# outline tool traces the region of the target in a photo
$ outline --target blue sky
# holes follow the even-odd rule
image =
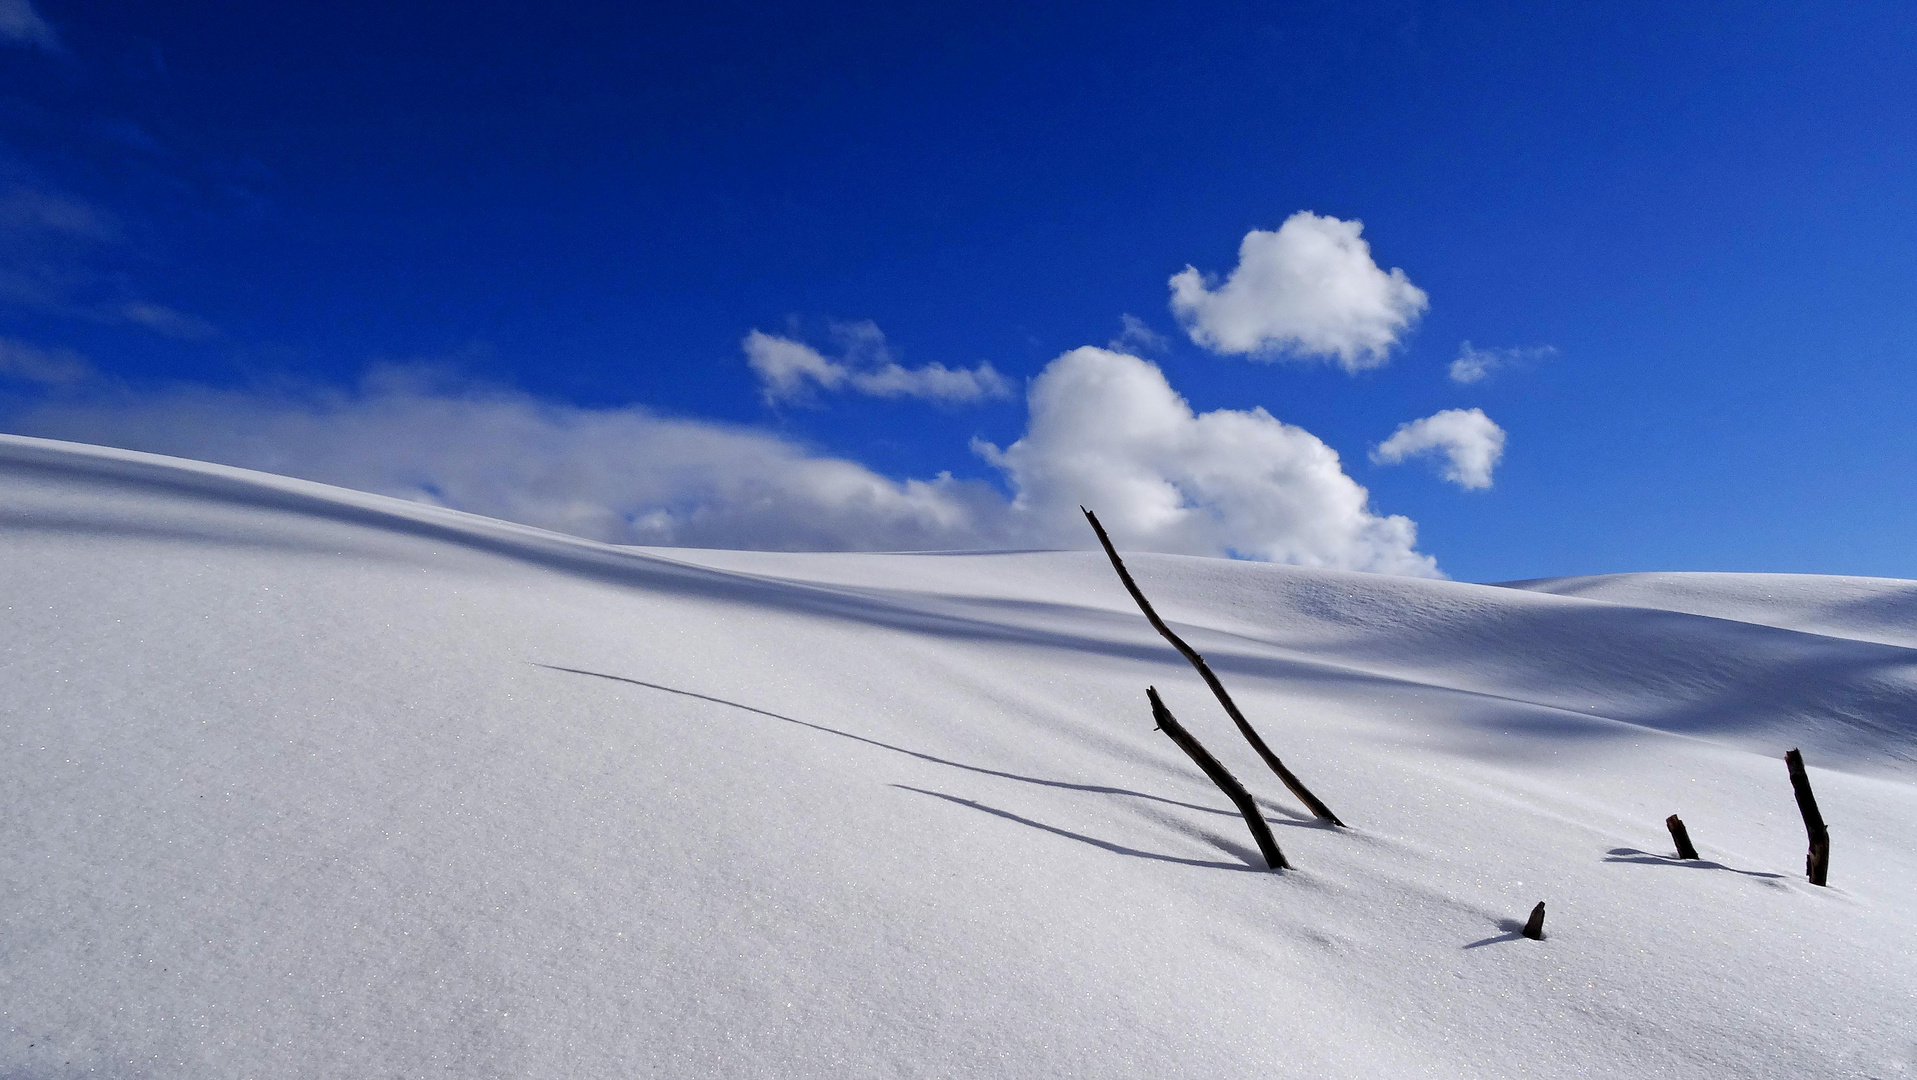
[[[778,546],[957,547],[1088,543],[1063,510],[1091,498],[1133,546],[1423,572],[1480,580],[1635,570],[1775,570],[1917,577],[1913,332],[1917,327],[1917,18],[1906,5],[1051,5],[618,5],[222,5],[0,0],[0,427],[275,469],[621,540]],[[1174,311],[1171,279],[1191,266],[1204,296],[1222,296],[1252,231],[1284,237],[1237,303]],[[1346,237],[1331,265],[1307,259],[1305,240]],[[1464,355],[1488,360],[1476,382],[1450,376]]]

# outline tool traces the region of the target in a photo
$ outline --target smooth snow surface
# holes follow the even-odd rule
[[[1808,575],[1707,573],[1634,573],[1505,583],[1510,587],[1709,616],[1807,632],[1917,648],[1917,582],[1893,579]]]
[[[1729,575],[1652,575],[1496,587],[1143,554],[1128,557],[1144,590],[1213,665],[1276,749],[1354,829],[1314,825],[1245,746],[1192,671],[1139,617],[1100,554],[816,555],[622,549],[321,485],[147,455],[0,437],[0,568],[2,572],[0,1077],[259,1077],[1902,1077],[1917,1073],[1917,669],[1909,582]],[[1258,794],[1296,871],[1268,873],[1227,800],[1150,724],[1146,684]],[[1803,881],[1804,836],[1780,756],[1802,746],[1833,838],[1832,889]],[[1662,818],[1683,815],[1705,860],[1675,861]],[[1546,941],[1519,939],[1515,921],[1546,900]]]

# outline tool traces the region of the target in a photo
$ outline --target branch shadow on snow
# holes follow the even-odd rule
[[[1475,941],[1461,946],[1467,950],[1523,939],[1522,931],[1522,923],[1513,919],[1501,919],[1496,924],[1503,933]]]
[[[891,784],[895,788],[930,796],[972,809],[1040,831],[1070,839],[1120,855],[1199,868],[1254,872],[1264,874],[1271,872],[1267,867],[1257,864],[1258,857],[1253,853],[1213,837],[1206,838],[1244,861],[1236,863],[1192,859],[1135,849],[1033,820],[1011,812],[957,796],[901,784]]]
[[[1642,851],[1637,848],[1611,848],[1604,861],[1608,863],[1627,863],[1643,865],[1670,866],[1722,870],[1741,875],[1764,879],[1783,880],[1785,875],[1765,872],[1741,870],[1713,861],[1703,860],[1689,860]]]
[[[827,726],[798,719],[725,699],[620,676],[548,664],[534,663],[539,668],[609,680],[722,705],[807,728],[932,763],[969,772],[1047,787],[1139,799],[1199,812],[1233,818],[1240,816],[1235,809],[1221,809],[1131,790],[1101,785],[1083,784],[1027,776],[954,761]],[[1268,824],[1316,828],[1319,822],[1292,818],[1267,817]],[[1266,808],[1286,813],[1282,808]]]

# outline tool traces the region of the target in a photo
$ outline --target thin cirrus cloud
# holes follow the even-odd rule
[[[126,283],[101,260],[127,240],[117,217],[81,199],[16,183],[0,189],[0,308],[15,307],[98,324],[135,326],[172,339],[193,342],[215,341],[223,336],[220,329],[206,319],[130,294]]]
[[[1266,359],[1291,358],[1331,358],[1350,373],[1380,366],[1429,305],[1427,296],[1399,269],[1381,270],[1362,236],[1362,223],[1299,210],[1274,231],[1253,230],[1241,241],[1238,264],[1221,283],[1189,266],[1170,279],[1172,309],[1194,342],[1217,353]]]
[[[146,301],[132,300],[121,304],[113,314],[121,321],[140,326],[166,337],[193,342],[214,340],[221,336],[219,329],[207,320],[158,304]]]
[[[61,48],[58,37],[52,27],[38,13],[29,0],[0,0],[0,43],[40,48],[49,52],[59,52]]]
[[[65,387],[80,384],[93,376],[94,368],[79,352],[68,348],[45,348],[15,339],[0,337],[0,377],[47,387]]]
[[[1171,342],[1163,335],[1155,331],[1143,319],[1127,313],[1120,316],[1121,332],[1107,344],[1107,349],[1134,354],[1164,352]]]
[[[1445,410],[1428,417],[1403,424],[1388,438],[1371,452],[1371,461],[1381,464],[1397,464],[1413,457],[1430,455],[1442,458],[1444,478],[1466,489],[1488,489],[1492,484],[1492,473],[1502,455],[1507,434],[1479,408]]]
[[[1498,370],[1521,365],[1555,355],[1557,351],[1553,346],[1517,347],[1498,349],[1478,349],[1468,340],[1461,343],[1459,353],[1449,367],[1449,379],[1460,384],[1470,384],[1482,381]]]
[[[1057,357],[1030,385],[1028,430],[1009,447],[974,446],[1002,474],[1006,487],[942,474],[929,479],[893,479],[774,434],[745,427],[663,416],[639,406],[591,410],[488,386],[447,384],[404,369],[378,371],[355,390],[225,390],[191,386],[137,394],[112,388],[48,399],[0,417],[5,430],[227,463],[427,502],[617,543],[796,550],[907,550],[1089,546],[1077,505],[1094,505],[1120,544],[1157,551],[1270,559],[1316,566],[1435,576],[1436,563],[1416,550],[1413,522],[1371,512],[1365,489],[1344,473],[1337,454],[1315,437],[1260,410],[1194,413],[1155,365],[1133,356],[1087,346]]]
[[[868,321],[835,325],[832,330],[842,349],[841,358],[831,358],[805,343],[753,329],[742,343],[749,365],[759,379],[762,395],[769,404],[806,399],[817,389],[852,392],[882,398],[913,398],[950,404],[965,404],[1013,396],[1014,385],[987,362],[975,368],[948,368],[936,362],[915,368],[904,367],[893,359],[877,326]]]

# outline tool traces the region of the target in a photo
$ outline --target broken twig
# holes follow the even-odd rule
[[[1545,903],[1541,900],[1534,908],[1521,931],[1523,937],[1533,940],[1542,940],[1544,936],[1543,931],[1545,912]]]
[[[1793,748],[1784,756],[1797,803],[1808,834],[1807,875],[1813,885],[1826,886],[1830,847],[1829,834],[1811,788],[1800,751]]]
[[[1698,860],[1700,857],[1689,837],[1684,822],[1674,814],[1666,818],[1666,824],[1676,846],[1678,858],[1688,860]]]

